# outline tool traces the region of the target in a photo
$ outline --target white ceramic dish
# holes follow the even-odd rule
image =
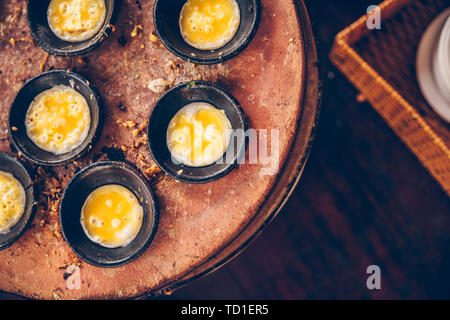
[[[421,40],[417,54],[416,66],[418,82],[424,96],[427,101],[437,114],[450,123],[450,94],[446,89],[445,75],[443,75],[446,71],[444,68],[448,67],[448,62],[442,60],[439,56],[443,57],[443,53],[439,54],[439,49],[440,45],[440,41],[445,35],[441,37],[442,31],[450,16],[450,8],[439,15],[428,27]],[[450,73],[449,69],[446,73]]]
[[[433,66],[434,66],[434,71],[437,83],[441,91],[444,95],[448,102],[450,99],[450,15],[449,15],[442,30],[438,45],[436,56]]]

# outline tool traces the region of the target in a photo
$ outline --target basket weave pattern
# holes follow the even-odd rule
[[[330,57],[333,62],[350,80],[367,99],[402,140],[413,152],[440,184],[450,197],[450,125],[440,118],[429,106],[423,96],[417,83],[415,67],[416,61],[416,54],[421,37],[427,27],[438,14],[448,7],[448,0],[388,0],[381,3],[382,30],[369,30],[366,24],[368,16],[364,16],[349,27],[337,35]]]

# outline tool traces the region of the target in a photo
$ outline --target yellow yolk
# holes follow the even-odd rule
[[[169,124],[167,132],[167,144],[173,158],[177,161],[186,165],[194,167],[198,167],[210,165],[221,158],[227,150],[229,143],[232,129],[231,124],[224,111],[216,108],[208,103],[200,102],[196,102],[187,105],[177,112]]]
[[[86,139],[89,129],[91,120],[89,107],[85,98],[79,93],[70,87],[62,86],[57,86],[40,93],[32,102],[26,114],[25,123],[28,136],[38,147],[46,151],[56,154],[61,154],[69,152],[76,148]]]
[[[238,30],[240,22],[240,10],[236,0],[188,0],[184,5],[181,11],[179,24],[181,33],[186,42],[190,45],[201,50],[211,50],[221,48],[232,39]]]
[[[20,182],[11,174],[7,172],[0,171],[0,234],[9,232],[12,227],[17,224],[24,212],[25,208],[26,200],[26,196],[24,188]]]
[[[104,0],[51,0],[48,8],[47,15],[48,21],[50,28],[55,35],[64,40],[73,42],[86,40],[94,36],[100,29],[106,17],[106,9]]]
[[[87,198],[82,208],[81,221],[82,226],[86,234],[90,240],[103,246],[110,248],[124,247],[134,240],[138,234],[141,228],[143,220],[143,209],[135,195],[131,191],[124,187],[119,185],[105,185],[94,190]]]

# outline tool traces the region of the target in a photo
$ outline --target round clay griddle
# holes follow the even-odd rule
[[[255,237],[280,210],[299,178],[310,149],[313,132],[316,124],[319,104],[317,56],[308,17],[303,2],[262,0],[262,17],[260,26],[255,38],[246,50],[237,57],[223,64],[212,66],[196,66],[178,59],[167,51],[159,42],[153,42],[152,0],[123,0],[111,36],[96,50],[80,58],[65,58],[49,56],[32,41],[26,21],[26,1],[0,1],[0,86],[2,90],[0,101],[0,150],[11,152],[7,129],[7,115],[15,94],[27,79],[49,69],[69,69],[86,76],[99,91],[104,100],[106,116],[103,132],[96,146],[84,157],[64,167],[50,168],[39,168],[30,164],[30,171],[37,176],[35,184],[39,194],[38,210],[32,225],[22,238],[9,248],[0,252],[0,290],[35,298],[49,299],[122,298],[156,294],[176,288],[219,267],[238,253]],[[187,81],[199,79],[215,82],[229,90],[240,102],[249,120],[249,127],[258,129],[279,129],[280,171],[274,175],[263,175],[265,165],[244,164],[221,180],[206,185],[190,185],[177,182],[158,171],[146,148],[145,125],[151,110],[162,93],[151,90],[147,84],[158,78],[164,79],[172,86]],[[130,264],[116,268],[97,268],[79,260],[61,236],[58,221],[58,207],[61,193],[71,176],[86,165],[99,160],[125,160],[134,163],[152,183],[160,204],[160,226],[153,242],[142,256]]]

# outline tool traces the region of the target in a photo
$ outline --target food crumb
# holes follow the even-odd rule
[[[143,134],[140,138],[139,137],[135,143],[134,147],[137,148],[141,145],[145,145],[147,142],[147,134]]]
[[[127,120],[129,121],[122,122],[121,125],[127,128],[134,128],[136,126],[136,122],[135,122],[131,120]]]
[[[159,40],[158,37],[153,33],[155,32],[152,32],[149,37],[149,40],[153,43],[159,42],[157,41]]]
[[[157,165],[153,165],[153,166],[145,168],[142,172],[148,176],[153,176],[160,172],[161,172],[161,171]]]
[[[179,68],[179,64],[175,64],[175,62],[171,60],[167,63],[167,68],[170,70],[178,70]]]
[[[135,25],[135,26],[132,31],[131,33],[131,37],[136,37],[138,33],[139,30],[143,30],[143,27],[140,25]]]
[[[107,28],[108,28],[113,32],[117,31],[116,30],[115,26],[111,24],[108,24]]]
[[[167,296],[168,296],[172,295],[173,291],[171,289],[170,291],[166,291],[163,293]]]
[[[77,60],[79,64],[83,67],[85,67],[87,63],[86,62],[83,58],[79,57]]]
[[[43,72],[46,64],[49,57],[49,53],[46,52],[43,60],[40,65],[40,72]]]
[[[165,91],[169,84],[169,82],[161,78],[159,78],[149,82],[148,87],[149,89],[155,93],[161,93]]]

